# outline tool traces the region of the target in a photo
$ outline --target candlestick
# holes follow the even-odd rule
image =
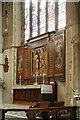
[[[36,75],[36,84],[37,82],[37,73]]]
[[[21,84],[21,74],[19,79],[20,81],[20,86]]]
[[[44,76],[45,74],[43,72],[43,85],[44,83]]]
[[[38,73],[36,71],[36,80],[34,84],[37,85],[38,83],[37,84],[37,79]]]
[[[21,79],[21,74],[20,76],[20,81]]]

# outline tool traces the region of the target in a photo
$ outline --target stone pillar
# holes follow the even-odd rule
[[[8,29],[9,28],[7,40],[9,42],[6,42],[6,39],[5,42],[5,44],[4,57],[7,55],[9,62],[9,68],[8,72],[4,72],[4,79],[6,83],[6,90],[4,90],[3,95],[4,103],[12,103],[13,101],[13,85],[17,84],[16,83],[16,56],[17,58],[16,53],[16,46],[20,46],[21,44],[21,2],[9,2],[9,22],[10,20],[9,25]],[[10,30],[11,32],[13,34],[10,34]],[[5,39],[5,36],[3,36],[4,38]],[[10,43],[9,41],[10,39]],[[4,17],[5,19],[5,16]]]
[[[2,2],[0,2],[0,78],[3,79],[3,54],[2,49],[3,45],[2,32]],[[0,103],[2,103],[2,86],[0,86]]]
[[[66,94],[65,98],[66,104],[70,105],[75,104],[75,100],[73,98],[73,89],[78,89],[78,53],[79,55],[78,49],[78,45],[77,47],[78,41],[78,15],[77,17],[78,13],[77,15],[78,11],[78,3],[74,2],[67,2],[67,12],[66,16],[67,18],[66,22],[67,20],[66,33]]]
[[[80,3],[79,1],[78,8],[78,38],[79,36],[78,43],[78,54],[79,52],[78,58],[78,62],[79,60],[78,65],[78,89],[80,93]]]
[[[12,59],[13,63],[12,61],[13,65],[13,74],[14,72],[13,77],[13,85],[16,85],[16,56],[17,58],[16,53],[17,51],[16,46],[20,46],[21,44],[22,39],[21,38],[21,2],[14,2],[13,5],[13,46],[15,46],[15,48],[13,48],[13,55]]]

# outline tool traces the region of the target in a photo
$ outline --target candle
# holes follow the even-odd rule
[[[44,83],[44,76],[45,74],[43,72],[43,85]]]
[[[38,83],[37,82],[37,78],[38,74],[37,71],[35,75],[36,79],[36,80],[34,84],[37,85]]]
[[[21,84],[21,74],[20,76],[20,86]]]
[[[36,82],[37,80],[37,72],[36,74]]]
[[[20,81],[21,79],[21,74],[20,76]]]

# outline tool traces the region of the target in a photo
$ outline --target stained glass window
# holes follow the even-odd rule
[[[25,0],[25,23],[24,27],[25,31],[25,40],[26,42],[29,38],[37,36],[44,33],[53,31],[61,29],[65,27],[66,25],[66,0],[62,1],[64,0],[58,0],[58,2],[55,2],[55,0],[46,0],[48,1],[44,0]],[[57,13],[56,11],[57,9]]]
[[[38,35],[38,4],[37,0],[32,0],[32,37],[34,37]]]
[[[39,5],[40,13],[40,34],[47,32],[46,31],[46,0],[42,1],[44,0],[40,0],[40,7]]]
[[[58,5],[58,29],[64,28],[66,25],[66,0],[62,1],[64,0],[59,0]]]
[[[25,29],[24,27],[25,31],[25,42],[28,38],[29,39],[30,30],[30,26],[29,17],[30,17],[29,10],[29,5],[30,7],[29,3],[30,4],[29,0],[26,0],[25,3],[25,27],[24,25]]]
[[[47,19],[48,22],[48,30],[49,32],[55,30],[55,4],[54,0],[49,0],[48,5],[48,18],[47,16],[48,20]]]

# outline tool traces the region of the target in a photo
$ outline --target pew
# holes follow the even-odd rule
[[[66,119],[75,120],[76,120],[76,113],[77,107],[75,106],[61,106],[59,107],[54,107],[40,108],[30,108],[28,112],[31,113],[29,117],[31,120],[33,120],[37,117],[36,116],[37,113],[45,111],[51,114],[53,119],[53,120],[57,120],[62,119],[62,115],[67,115],[66,114],[67,112],[69,115],[68,119],[67,117],[64,119],[68,120]],[[28,115],[29,115],[29,114],[28,113]],[[64,113],[64,114],[63,114],[63,113]]]
[[[26,114],[26,118],[27,116],[29,120],[34,120],[36,116],[36,114],[40,112],[47,111],[49,113],[50,111],[51,116],[52,114],[53,120],[58,120],[58,118],[62,115],[64,111],[68,112],[70,115],[69,119],[70,118],[72,120],[76,120],[76,111],[77,107],[75,106],[61,106],[59,107],[45,107],[41,108],[43,107],[38,108],[40,107],[36,108],[38,107],[34,108],[25,108],[27,107],[23,108],[17,108],[19,107],[15,108],[8,108],[10,107],[3,108],[5,107],[1,108],[0,109],[1,113],[2,111],[2,118],[0,118],[0,120],[5,120],[5,113],[9,111],[24,111]]]
[[[53,107],[53,109],[55,109],[56,112],[55,116],[57,116],[56,119],[58,119],[58,120],[66,119],[67,120],[67,119],[71,119],[71,113],[70,113],[72,110],[68,110],[73,108],[71,108],[70,107],[67,110],[66,107],[64,105],[65,102],[64,101],[59,101],[58,103],[56,100],[55,102],[49,102],[49,101],[41,101],[41,102],[38,102],[34,106],[30,106],[30,108],[48,108],[48,107]],[[47,118],[48,120],[52,120],[55,119],[55,117],[53,118],[53,115],[52,115],[53,113],[51,113],[51,111],[47,111],[46,109],[45,111],[39,111],[39,112],[37,112],[36,116],[35,116],[35,120],[44,120],[44,118]],[[55,109],[55,107],[57,108]],[[61,110],[60,107],[61,107]],[[64,106],[64,107],[63,106]],[[64,109],[63,108],[64,108]],[[60,110],[59,109],[60,109]],[[58,111],[58,112],[57,112]],[[46,120],[46,119],[45,119]]]

